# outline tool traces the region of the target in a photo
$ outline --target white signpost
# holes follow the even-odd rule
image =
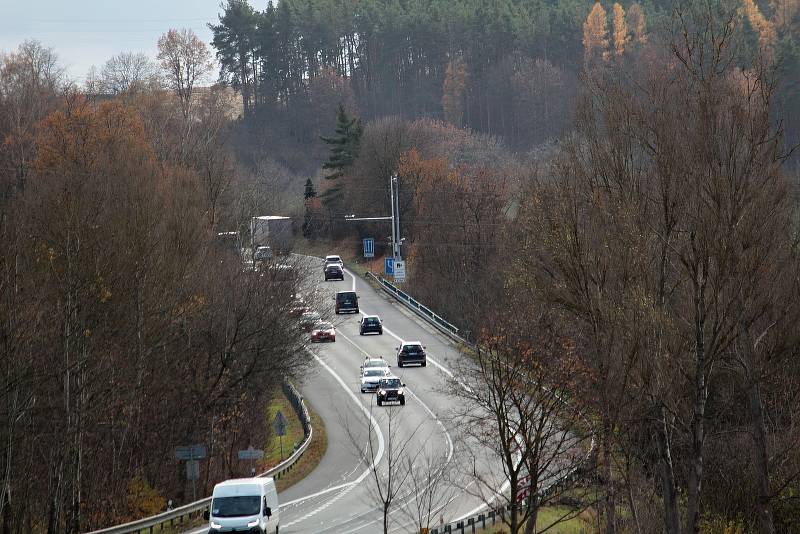
[[[394,260],[394,280],[397,282],[404,282],[406,277],[406,270],[405,261],[401,260]]]

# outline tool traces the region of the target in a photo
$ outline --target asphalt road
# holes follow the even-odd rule
[[[332,295],[337,291],[356,289],[359,297],[360,314],[344,315],[323,314],[334,321],[337,332],[336,343],[316,344],[311,348],[317,364],[299,389],[325,423],[328,439],[328,448],[318,467],[304,479],[279,495],[281,533],[370,533],[382,531],[382,512],[370,466],[375,461],[382,480],[386,480],[390,458],[399,456],[390,452],[391,447],[408,440],[405,458],[411,458],[421,470],[432,457],[440,464],[449,462],[452,481],[437,490],[444,505],[436,506],[436,523],[453,521],[477,512],[484,503],[468,470],[492,471],[485,465],[476,465],[459,452],[457,429],[448,428],[447,416],[455,401],[446,394],[445,379],[458,352],[449,340],[394,300],[347,271],[343,282],[322,282],[322,260],[307,259],[311,279],[332,304]],[[376,407],[374,394],[361,394],[359,387],[359,365],[366,355],[385,357],[392,366],[392,371],[406,383],[408,393],[405,407]],[[413,486],[407,481],[401,488],[390,515],[390,532],[417,532],[415,519],[418,507]],[[401,340],[419,340],[427,347],[428,366],[396,368],[395,352]],[[380,315],[384,325],[384,335],[359,336],[358,321],[363,314]],[[372,454],[363,455],[370,437],[372,441]]]

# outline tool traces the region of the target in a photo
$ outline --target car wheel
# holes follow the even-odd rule
[[[405,405],[405,399],[406,398],[402,397],[400,399],[400,405],[403,406]]]
[[[383,334],[383,330],[381,328],[378,332],[379,335],[382,335]]]
[[[380,398],[377,399],[377,404],[378,406],[382,406],[382,402]]]
[[[399,359],[397,363],[398,367],[402,368],[403,366],[402,360],[401,362]]]
[[[361,388],[361,392],[362,394],[366,392],[365,391],[364,388]]]
[[[423,361],[421,365],[422,367],[426,367],[426,361]]]
[[[359,335],[363,336],[364,334],[363,330],[360,330],[359,333]]]
[[[331,341],[334,342],[336,342],[336,338],[334,336]]]

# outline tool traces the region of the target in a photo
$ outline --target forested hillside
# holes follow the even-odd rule
[[[611,61],[644,43],[651,32],[667,31],[674,2],[600,3],[602,13],[590,18],[594,2],[586,0],[496,0],[361,1],[349,0],[284,0],[257,10],[246,0],[228,0],[214,29],[214,46],[222,66],[221,77],[241,92],[247,122],[258,131],[265,124],[299,143],[313,143],[330,130],[334,107],[342,101],[365,120],[393,114],[405,118],[432,118],[503,138],[511,148],[524,150],[558,136],[569,128],[586,51],[585,23],[590,25],[590,47],[600,46]],[[796,86],[800,76],[797,64],[798,7],[794,0],[746,1],[741,5],[743,30],[750,35],[751,53],[758,42],[768,45],[784,69],[784,108],[789,114],[789,137],[795,140]],[[270,141],[286,143],[267,131]],[[292,160],[293,167],[303,167],[302,161]]]

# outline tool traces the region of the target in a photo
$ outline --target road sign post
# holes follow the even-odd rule
[[[363,252],[364,258],[374,258],[374,238],[363,238]]]
[[[186,470],[187,480],[191,481],[192,485],[192,490],[193,500],[196,500],[196,481],[199,477],[199,464],[198,460],[206,458],[206,449],[204,445],[199,445],[180,446],[175,448],[175,454],[177,459],[186,461]]]
[[[264,455],[264,451],[259,449],[254,449],[251,444],[247,449],[238,451],[238,460],[252,461],[251,468],[251,476],[255,476],[256,468],[255,470],[256,460],[262,459]]]
[[[287,421],[280,409],[276,414],[275,419],[273,423],[273,427],[276,433],[279,437],[280,447],[280,454],[281,462],[283,459],[283,454],[282,437],[286,434]]]
[[[394,278],[395,282],[404,282],[406,277],[406,268],[405,261],[399,260],[394,260]]]

